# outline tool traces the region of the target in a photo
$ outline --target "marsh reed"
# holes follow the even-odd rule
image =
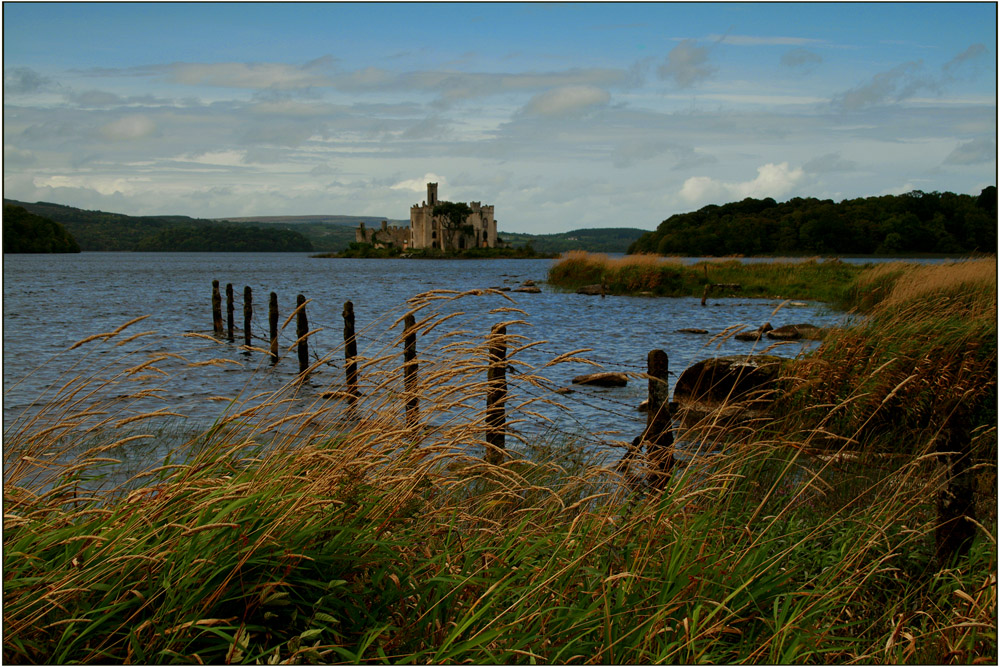
[[[157,381],[181,355],[148,354],[129,333],[135,322],[81,342],[80,349],[125,348],[114,362],[92,351],[77,358],[66,380],[4,434],[4,661],[23,663],[293,663],[510,662],[589,663],[971,663],[996,660],[996,514],[978,513],[979,533],[967,554],[946,563],[934,560],[935,498],[947,483],[936,444],[945,415],[931,408],[909,420],[878,420],[890,406],[904,416],[944,376],[975,416],[972,448],[984,505],[995,499],[996,291],[980,266],[963,280],[940,285],[938,307],[912,322],[929,293],[906,292],[915,268],[903,268],[865,323],[828,338],[815,356],[787,366],[786,393],[760,421],[699,430],[706,453],[677,468],[662,491],[645,486],[642,457],[627,471],[588,456],[570,439],[527,437],[518,426],[537,419],[538,401],[557,402],[534,369],[517,355],[537,343],[522,334],[525,315],[500,292],[425,292],[383,323],[394,335],[384,347],[367,346],[356,359],[363,382],[356,402],[337,385],[321,390],[299,381],[274,389],[252,380],[238,396],[219,396],[220,414],[213,424],[179,443],[153,467],[109,485],[97,482],[131,445],[155,439],[170,408],[131,412],[157,393]],[[499,462],[486,461],[488,336],[479,320],[436,308],[471,298],[497,299],[492,315],[506,327],[508,448]],[[408,424],[402,356],[407,314],[419,334],[419,422]],[[197,363],[196,372],[211,373],[221,359]],[[950,318],[950,304],[977,317]],[[344,354],[334,349],[313,366]],[[579,351],[549,361],[565,364]]]

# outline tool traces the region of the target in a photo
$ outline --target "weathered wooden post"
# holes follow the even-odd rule
[[[304,375],[309,366],[308,353],[308,340],[307,336],[309,329],[305,306],[306,299],[303,294],[299,294],[296,299],[297,315],[297,342],[296,346],[297,350],[299,365],[299,373]]]
[[[344,325],[345,357],[345,379],[348,395],[349,393],[348,403],[353,404],[357,399],[359,394],[358,390],[357,345],[355,331],[355,316],[352,301],[347,300],[344,305],[343,313]]]
[[[946,484],[939,492],[937,501],[938,523],[935,536],[937,561],[941,567],[947,567],[954,559],[964,557],[969,551],[976,533],[974,468],[972,460],[972,436],[967,410],[960,402],[951,402],[951,409],[940,435],[936,449],[941,454],[947,471]]]
[[[227,337],[230,342],[234,342],[234,293],[232,283],[227,283],[226,289],[227,303]]]
[[[413,314],[407,314],[404,320],[404,364],[403,368],[404,380],[404,390],[408,397],[406,404],[406,419],[407,427],[411,428],[415,427],[419,419],[417,388],[417,375],[418,367],[416,347],[416,322]]]
[[[711,284],[706,284],[704,289],[703,294],[701,301],[701,306],[706,306],[707,297],[711,288]]]
[[[672,445],[673,439],[669,399],[669,364],[668,355],[662,350],[653,350],[648,353],[647,361],[648,387],[648,402],[647,425],[642,437],[645,444],[651,470],[650,475],[650,483],[655,488],[661,489],[666,486],[674,462]]]
[[[251,286],[245,286],[244,291],[244,301],[243,305],[244,323],[244,342],[245,346],[249,347],[251,343],[251,322],[253,313],[252,294]]]
[[[271,362],[275,363],[279,360],[278,349],[278,319],[279,319],[277,294],[271,291],[269,301],[269,333]]]
[[[507,389],[506,380],[506,327],[496,323],[491,330],[488,348],[488,357],[489,361],[485,423],[487,427],[486,440],[487,447],[486,456],[487,462],[497,464],[503,461],[502,451],[505,447],[505,406]]]
[[[212,302],[213,324],[213,329],[215,334],[220,335],[223,333],[223,329],[221,309],[221,296],[219,290],[219,280],[212,280]]]

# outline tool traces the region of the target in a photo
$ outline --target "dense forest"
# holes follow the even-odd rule
[[[295,231],[271,227],[266,229],[247,224],[236,224],[179,216],[147,216],[139,217],[100,211],[89,211],[46,202],[28,203],[5,200],[5,233],[6,229],[6,207],[8,203],[20,206],[35,214],[61,223],[79,244],[79,248],[85,251],[176,251],[199,252],[251,251],[262,252],[286,251],[307,252],[314,250],[308,238]]]
[[[49,219],[32,213],[22,207],[4,203],[3,211],[3,253],[76,253],[81,251],[80,246],[70,233],[60,224]]]
[[[810,198],[795,198],[783,203],[768,198],[761,200],[750,198],[720,206],[710,205],[693,212],[674,215],[662,222],[655,231],[645,234],[629,247],[628,252],[696,256],[798,254],[847,255],[886,255],[930,253],[954,254],[977,252],[994,253],[997,246],[997,188],[990,185],[977,196],[915,191],[906,194],[853,199],[840,202]]]
[[[538,235],[521,233],[501,232],[502,239],[513,246],[531,245],[536,251],[543,253],[559,253],[575,250],[584,250],[589,252],[624,253],[632,243],[642,236],[647,230],[632,228],[593,228],[589,229],[581,229],[560,233]]]

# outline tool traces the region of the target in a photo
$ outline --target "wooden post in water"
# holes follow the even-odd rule
[[[356,401],[359,394],[358,390],[357,349],[355,330],[355,316],[352,301],[346,300],[343,310],[345,351],[345,379],[348,395],[349,393],[348,404],[351,405]]]
[[[230,342],[234,342],[234,293],[232,283],[227,283],[226,289],[227,305],[227,337]]]
[[[223,329],[221,309],[221,296],[219,290],[219,280],[212,280],[212,301],[213,329],[215,334],[220,335],[223,333]]]
[[[701,301],[701,306],[706,306],[707,297],[711,288],[711,284],[706,284],[704,289],[703,294]]]
[[[648,387],[648,402],[647,425],[642,437],[645,443],[650,466],[650,483],[655,488],[661,489],[666,486],[674,462],[672,445],[673,441],[669,400],[669,364],[668,355],[662,350],[653,350],[648,353],[647,361]]]
[[[309,329],[305,306],[306,299],[303,294],[299,294],[296,301],[297,311],[297,327],[296,331],[297,337],[297,350],[299,365],[299,373],[304,375],[309,366],[308,353],[308,341],[307,336]]]
[[[251,286],[245,286],[244,291],[244,301],[243,305],[244,323],[244,342],[245,346],[249,347],[251,343],[251,322],[253,313],[252,294]]]
[[[271,363],[277,363],[279,358],[278,351],[278,319],[279,319],[277,294],[271,291],[269,301],[269,334]]]
[[[408,429],[416,426],[419,419],[417,388],[417,375],[418,367],[416,347],[416,322],[413,314],[407,314],[404,320],[404,364],[403,368],[404,380],[404,390],[408,397],[406,404],[406,421]]]
[[[959,400],[950,402],[950,413],[940,434],[936,448],[947,468],[946,485],[939,492],[937,501],[938,525],[935,532],[936,556],[940,567],[949,567],[956,558],[961,558],[969,552],[977,530],[975,518],[975,473],[972,457],[972,435],[967,409]]]
[[[505,406],[507,390],[506,379],[506,327],[498,324],[493,326],[489,339],[488,352],[489,363],[485,422],[487,427],[486,440],[487,447],[486,456],[487,463],[500,464],[503,459],[502,451],[505,447]]]

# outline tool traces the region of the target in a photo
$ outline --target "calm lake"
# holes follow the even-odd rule
[[[277,292],[282,322],[294,310],[297,293],[312,300],[308,307],[310,329],[324,329],[309,339],[311,350],[320,354],[342,345],[344,300],[353,301],[359,335],[359,352],[382,350],[397,332],[387,332],[389,325],[407,310],[406,299],[433,289],[465,290],[519,286],[528,279],[539,283],[541,294],[508,293],[529,323],[508,331],[545,343],[518,356],[523,361],[537,366],[563,352],[591,347],[583,356],[602,364],[603,369],[579,363],[553,365],[540,373],[555,386],[569,386],[572,376],[602,370],[644,372],[648,351],[657,348],[667,351],[675,375],[696,361],[713,356],[761,351],[772,343],[714,342],[711,335],[740,324],[753,329],[768,321],[774,326],[807,322],[822,326],[837,323],[843,317],[820,304],[788,305],[773,315],[780,301],[761,299],[710,299],[708,307],[700,307],[700,298],[595,297],[560,292],[543,283],[553,260],[394,260],[316,259],[298,253],[87,253],[70,255],[5,255],[3,265],[3,408],[5,433],[19,416],[72,376],[74,364],[109,364],[132,348],[144,354],[166,352],[182,355],[187,362],[176,361],[160,405],[187,416],[185,426],[200,429],[219,416],[220,404],[206,400],[212,396],[237,395],[257,372],[266,374],[266,386],[278,387],[292,379],[299,369],[293,355],[273,368],[260,354],[248,356],[240,351],[241,333],[232,345],[182,335],[188,332],[211,333],[211,280],[235,286],[237,328],[242,327],[242,297],[244,285],[253,288],[255,335],[266,337],[268,294]],[[645,416],[634,409],[646,396],[646,381],[633,379],[623,388],[576,388],[575,392],[557,399],[571,409],[551,411],[560,431],[591,434],[590,447],[603,448],[602,441],[629,441],[643,429]],[[485,337],[493,322],[521,316],[490,313],[493,308],[514,305],[495,295],[465,297],[441,307],[466,314],[454,320],[456,326]],[[127,331],[156,331],[124,347],[88,344],[67,353],[67,348],[83,338],[112,330],[141,314],[150,316]],[[317,391],[343,381],[342,359],[336,359],[309,379]],[[197,372],[184,372],[187,363],[223,357],[240,363],[197,368]],[[769,352],[791,357],[802,352],[804,344],[780,344]],[[294,342],[294,322],[281,334],[284,348]],[[707,329],[707,335],[676,332],[683,327]],[[135,411],[150,407],[138,402]]]

